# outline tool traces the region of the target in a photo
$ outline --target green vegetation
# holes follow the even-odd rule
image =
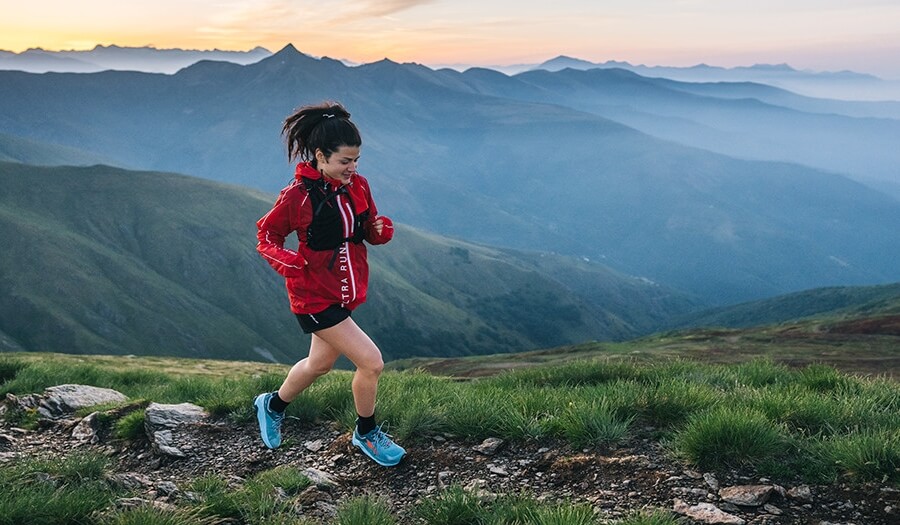
[[[485,500],[474,493],[454,485],[435,498],[426,500],[416,508],[416,516],[424,523],[436,525],[511,525],[522,523],[541,525],[584,525],[596,523],[591,506],[567,504],[556,505],[542,504],[527,496],[511,495]]]
[[[569,443],[573,448],[610,446],[637,437],[660,439],[671,453],[712,472],[731,468],[816,483],[838,479],[900,483],[900,385],[888,379],[852,377],[822,364],[796,369],[763,359],[737,364],[707,364],[675,359],[651,363],[624,359],[593,359],[553,366],[525,369],[467,381],[430,375],[421,371],[385,372],[380,388],[379,415],[391,423],[391,432],[406,443],[444,432],[475,440],[496,436],[519,443],[546,438]],[[214,375],[186,359],[178,369],[198,372],[175,376],[149,373],[136,366],[102,364],[59,367],[30,355],[2,355],[0,369],[14,370],[0,386],[0,393],[27,394],[61,382],[80,382],[119,389],[134,399],[198,403],[222,416],[253,423],[249,400],[257,392],[276,387],[283,373]],[[179,523],[230,518],[249,523],[287,523],[292,498],[310,483],[293,469],[281,467],[260,473],[237,488],[218,476],[199,477],[189,489],[201,495],[202,503],[171,513],[139,508],[104,516],[108,523],[140,523],[157,518],[160,522]],[[117,494],[102,481],[103,461],[76,457],[63,464],[18,463],[3,471],[0,515],[18,517],[24,512],[75,520],[106,506]],[[457,486],[415,508],[416,515],[427,523],[594,523],[590,509],[575,505],[551,506],[511,494],[489,503]],[[320,379],[288,408],[288,414],[334,421],[348,428],[353,420],[349,373],[337,371]],[[366,497],[342,502],[337,523],[393,523],[394,518],[385,502]],[[106,411],[116,437],[126,440],[139,435],[143,417],[140,401]],[[666,513],[644,513],[626,518],[621,524],[672,524]],[[43,503],[51,494],[60,507]]]
[[[230,487],[228,481],[215,475],[207,475],[192,482],[191,490],[197,492],[203,501],[198,510],[202,515],[212,518],[233,518],[249,524],[303,523],[297,520],[289,518],[293,504],[289,497],[297,494],[310,485],[309,480],[294,468],[287,466],[281,466],[255,475],[239,488]]]
[[[341,504],[338,508],[335,525],[393,525],[397,522],[391,513],[388,503],[384,500],[373,496],[364,496],[349,499]]]
[[[107,465],[107,459],[102,456],[75,454],[64,460],[29,459],[2,466],[0,470],[0,525],[42,524],[53,525],[64,523],[87,523],[89,518],[94,512],[103,510],[120,494],[102,479]]]

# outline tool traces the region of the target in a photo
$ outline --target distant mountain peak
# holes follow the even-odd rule
[[[275,56],[284,56],[296,54],[304,54],[299,52],[292,43],[289,43],[282,48],[282,49],[272,55]]]
[[[750,69],[768,71],[793,72],[798,71],[785,62],[780,64],[755,64],[747,69]]]

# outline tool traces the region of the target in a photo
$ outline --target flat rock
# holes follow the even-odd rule
[[[44,393],[39,403],[38,412],[43,419],[60,419],[73,415],[77,410],[103,404],[127,402],[127,396],[115,390],[86,385],[66,384],[47,388]]]
[[[712,524],[737,525],[744,525],[746,522],[742,518],[725,512],[710,503],[701,503],[691,506],[679,499],[675,499],[673,509],[676,513],[681,514],[701,523]]]
[[[179,426],[199,423],[207,419],[208,415],[203,408],[190,403],[172,404],[166,404],[150,403],[145,412],[145,426],[149,434],[157,430],[166,429],[172,429]]]
[[[504,443],[503,439],[495,438],[487,438],[479,445],[474,446],[472,449],[482,454],[489,456],[495,454]]]
[[[765,504],[774,491],[774,487],[770,485],[744,485],[723,488],[719,492],[719,497],[723,500],[736,505],[757,507]]]

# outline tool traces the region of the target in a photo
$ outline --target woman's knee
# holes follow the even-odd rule
[[[321,362],[317,362],[307,361],[306,365],[306,369],[307,373],[313,376],[319,377],[326,374],[331,371],[333,367],[333,363]]]
[[[383,361],[380,354],[375,358],[368,359],[364,362],[357,365],[357,369],[362,372],[371,375],[379,376],[383,371],[384,365]]]

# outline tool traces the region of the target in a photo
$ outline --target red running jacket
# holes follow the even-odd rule
[[[315,180],[322,178],[321,174],[308,163],[304,162],[297,165],[294,181],[282,190],[272,209],[257,222],[258,232],[257,250],[270,265],[285,278],[292,312],[300,314],[315,314],[333,305],[340,305],[351,310],[366,300],[368,274],[367,251],[364,243],[344,242],[340,247],[334,264],[330,264],[335,254],[333,250],[316,251],[307,247],[307,231],[312,221],[314,210],[301,176]],[[358,215],[369,209],[369,218],[363,225],[366,241],[373,245],[387,243],[393,236],[394,229],[390,218],[378,217],[367,179],[355,173],[351,178],[347,188],[352,205],[347,200],[348,194],[338,195],[336,202],[341,212],[345,239],[353,236],[354,220],[353,211]],[[295,231],[299,239],[298,252],[284,247],[286,236]],[[380,236],[372,225],[377,218],[383,219],[384,224]],[[336,187],[341,183],[329,181]]]

